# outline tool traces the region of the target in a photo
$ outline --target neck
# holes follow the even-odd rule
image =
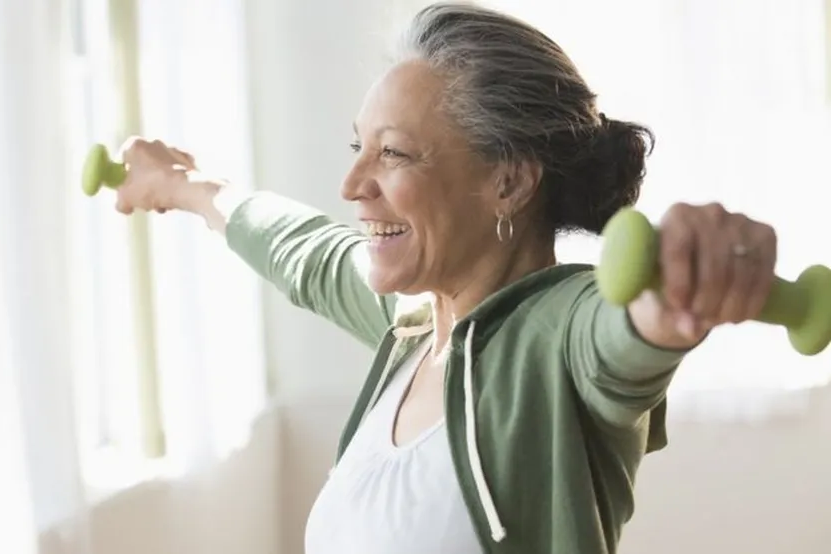
[[[434,341],[432,354],[433,358],[441,356],[447,345],[453,328],[457,321],[465,317],[489,296],[512,283],[534,272],[556,264],[552,242],[537,248],[518,248],[510,249],[506,245],[493,256],[485,257],[471,267],[466,273],[467,278],[452,288],[450,292],[434,292],[433,303]]]

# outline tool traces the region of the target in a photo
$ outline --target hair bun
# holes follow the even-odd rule
[[[600,125],[596,128],[593,139],[587,142],[581,161],[559,186],[560,193],[552,200],[573,199],[569,203],[558,208],[558,219],[566,223],[560,231],[585,230],[597,234],[601,233],[609,219],[622,208],[635,204],[638,199],[641,185],[645,174],[645,159],[651,152],[654,145],[654,134],[647,128],[638,124],[608,118],[605,114],[599,113]],[[576,208],[590,204],[594,209],[588,210]]]

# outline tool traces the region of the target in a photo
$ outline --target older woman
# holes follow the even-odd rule
[[[296,304],[332,321],[378,352],[338,446],[338,460],[311,513],[306,530],[307,554],[612,553],[633,510],[633,481],[644,454],[665,446],[665,393],[679,361],[717,324],[747,320],[760,312],[774,276],[775,236],[769,227],[717,206],[675,205],[661,221],[661,294],[645,294],[623,309],[600,299],[591,266],[558,264],[554,255],[554,236],[574,229],[598,233],[613,213],[637,199],[651,136],[646,128],[605,117],[595,106],[595,97],[567,56],[551,39],[521,21],[482,8],[453,3],[432,5],[417,14],[404,38],[401,57],[369,91],[355,121],[354,164],[341,185],[341,195],[356,206],[364,232],[336,223],[314,209],[268,192],[241,198],[230,185],[201,176],[189,155],[157,142],[131,141],[122,152],[130,174],[118,193],[119,211],[183,209],[202,216],[213,229],[226,234],[228,245]],[[425,301],[404,303],[401,294]]]

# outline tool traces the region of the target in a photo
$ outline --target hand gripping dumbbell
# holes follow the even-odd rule
[[[635,299],[645,290],[660,288],[660,270],[658,262],[659,242],[659,233],[643,214],[633,209],[627,208],[617,213],[604,228],[601,257],[596,273],[600,293],[609,302],[618,305],[626,305]],[[825,349],[831,341],[831,269],[822,265],[813,265],[804,270],[795,282],[776,277],[762,312],[755,320],[783,326],[787,329],[790,341],[796,351],[804,355],[815,355]]]

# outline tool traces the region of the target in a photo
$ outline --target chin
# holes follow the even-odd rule
[[[375,293],[380,295],[401,294],[416,294],[411,292],[413,279],[407,277],[407,275],[397,271],[373,267],[369,273],[368,278],[368,283],[370,287]]]
[[[370,287],[376,294],[383,295],[387,295],[400,292],[400,289],[393,276],[380,272],[373,270],[369,276],[368,283]]]

